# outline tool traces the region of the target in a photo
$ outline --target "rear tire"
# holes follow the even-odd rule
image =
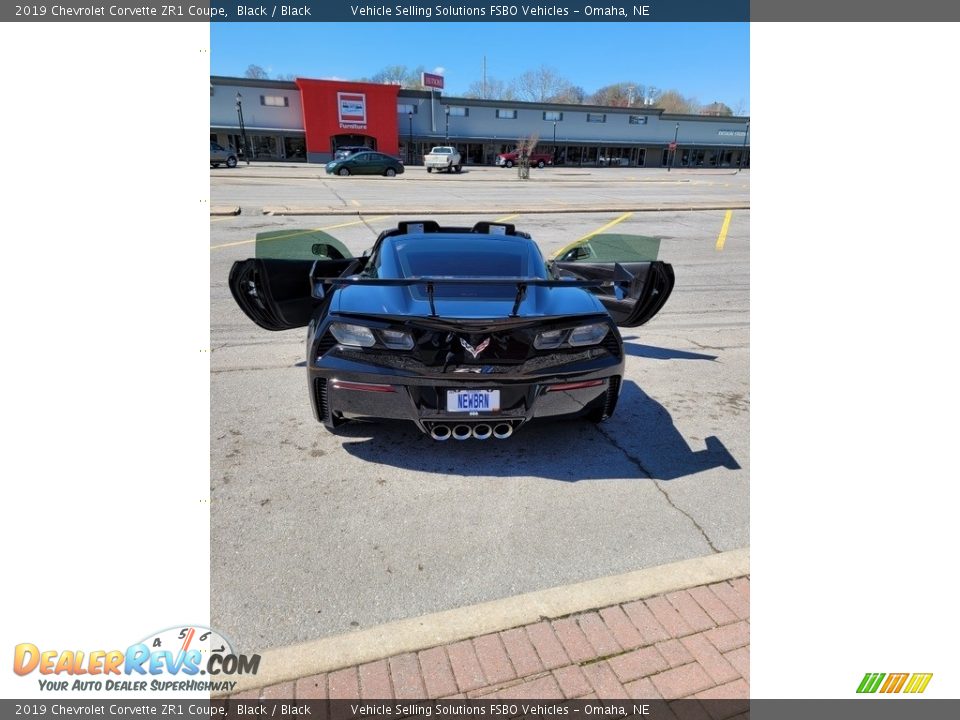
[[[387,168],[384,174],[387,177],[393,177],[397,174],[395,169],[393,168]]]
[[[455,172],[459,174],[462,170],[462,165],[459,165],[459,164],[454,168]]]
[[[238,162],[236,157],[231,157],[227,159],[226,163],[227,167],[231,168],[235,168],[237,166],[237,162]]]
[[[348,176],[351,174],[349,169],[347,168],[340,168],[337,174],[340,176],[344,176],[342,177]]]
[[[426,167],[427,173],[432,173],[433,168],[431,167]]]
[[[507,169],[511,169],[514,165],[513,161],[511,160],[507,160],[504,165]]]
[[[211,167],[214,168],[218,168],[220,165],[220,163],[211,163]]]
[[[545,163],[543,160],[539,160],[536,165],[538,169],[542,169],[545,167]]]

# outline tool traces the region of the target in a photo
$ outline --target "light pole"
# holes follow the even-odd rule
[[[744,161],[745,151],[747,144],[747,138],[748,136],[750,123],[747,121],[744,136],[744,140],[739,160],[738,173],[742,170]]]
[[[408,114],[408,132],[407,155],[407,163],[412,165],[412,116],[413,114],[411,110]]]
[[[250,159],[249,146],[247,140],[243,118],[242,109],[242,95],[238,92],[236,96],[236,104],[244,152],[246,163],[249,167]]]
[[[450,109],[448,105],[445,109],[445,119],[446,123],[445,128],[445,141],[449,146],[449,125]]]
[[[677,142],[679,130],[679,122],[677,122],[675,130],[675,137],[673,143],[673,155],[672,162],[668,166],[668,172],[670,172],[672,166],[675,162],[677,151]]]
[[[553,121],[553,165],[556,166],[557,162],[557,154],[556,135],[557,121]]]

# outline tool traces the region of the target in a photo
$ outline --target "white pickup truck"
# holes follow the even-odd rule
[[[424,163],[428,173],[432,172],[434,169],[460,173],[462,169],[462,161],[460,153],[453,146],[437,146],[432,148],[428,154],[424,156]]]

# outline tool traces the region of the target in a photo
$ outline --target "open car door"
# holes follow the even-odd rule
[[[365,263],[366,258],[353,258],[343,244],[321,231],[284,230],[257,234],[256,257],[235,262],[231,269],[228,282],[232,294],[237,304],[250,319],[264,329],[278,331],[307,326],[316,312],[328,302],[323,280],[357,272]]]
[[[671,265],[657,259],[661,238],[632,235],[595,235],[567,246],[557,252],[550,264],[555,276],[579,279],[613,281],[613,285],[593,290],[619,327],[634,327],[645,324],[657,314],[669,298],[675,283],[675,275]]]

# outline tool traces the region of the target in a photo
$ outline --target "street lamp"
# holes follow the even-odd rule
[[[553,165],[556,166],[557,162],[557,154],[556,135],[557,121],[553,121]]]
[[[446,126],[445,129],[445,142],[449,145],[449,125],[450,109],[448,105],[445,109]]]
[[[408,111],[408,132],[407,155],[407,163],[412,165],[412,115],[413,115],[412,111]]]
[[[242,95],[238,92],[236,95],[236,104],[244,152],[246,163],[249,167],[250,159],[249,146],[247,140],[243,118],[242,109]]]
[[[679,123],[677,121],[675,131],[675,137],[673,143],[673,155],[672,162],[668,166],[668,172],[670,172],[672,165],[675,164],[676,157],[677,151],[677,142],[679,130]]]
[[[747,144],[747,138],[748,136],[750,123],[747,121],[744,136],[744,140],[739,161],[738,173],[742,170],[744,161],[745,151]]]

